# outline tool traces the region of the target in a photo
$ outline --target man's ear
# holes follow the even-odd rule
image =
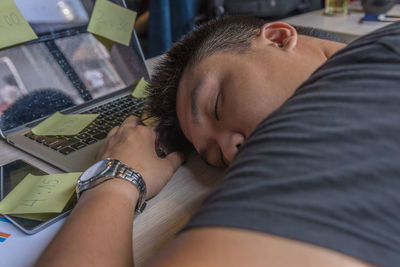
[[[261,27],[260,32],[258,37],[271,41],[273,45],[275,45],[286,50],[291,50],[295,48],[297,43],[297,33],[295,29],[290,25],[286,23],[282,22],[274,22],[265,24]]]

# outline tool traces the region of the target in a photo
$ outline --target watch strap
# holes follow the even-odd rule
[[[132,183],[139,191],[139,198],[135,210],[136,213],[141,213],[145,208],[147,203],[145,202],[147,191],[145,182],[140,173],[139,174],[136,170],[125,165],[119,160],[107,158],[102,161],[106,161],[106,169],[100,174],[89,179],[82,181],[78,178],[78,183],[76,187],[77,198],[79,199],[80,195],[85,191],[94,187],[110,179],[117,178],[126,180]],[[101,161],[94,164],[91,168],[97,164],[101,162]],[[83,174],[82,173],[81,178]]]
[[[140,173],[138,173],[135,169],[131,168],[117,160],[115,160],[116,167],[114,168],[115,172],[112,176],[116,178],[119,178],[124,179],[132,183],[138,188],[139,192],[139,197],[138,202],[135,209],[136,212],[139,213],[143,212],[147,204],[145,200],[147,191],[146,189],[146,185]]]

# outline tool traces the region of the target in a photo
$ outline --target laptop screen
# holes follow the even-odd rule
[[[94,1],[88,0],[15,0],[16,5],[37,34],[39,39],[9,48],[0,50],[0,127],[3,132],[17,127],[64,109],[81,104],[117,91],[126,87],[142,77],[149,79],[142,52],[135,34],[133,34],[129,47],[115,43],[110,51],[90,33],[86,31]],[[120,4],[119,1],[112,1]]]

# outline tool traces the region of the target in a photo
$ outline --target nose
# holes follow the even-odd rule
[[[219,143],[222,153],[224,157],[224,161],[228,161],[225,163],[230,164],[233,160],[241,145],[242,146],[245,140],[245,138],[242,134],[238,133],[234,132],[236,133],[231,133],[221,139]]]

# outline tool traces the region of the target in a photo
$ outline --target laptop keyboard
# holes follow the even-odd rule
[[[87,111],[84,113],[95,114],[100,114],[94,121],[78,134],[73,136],[41,136],[35,135],[31,132],[25,134],[26,137],[45,146],[57,151],[62,154],[67,155],[105,138],[110,130],[116,126],[120,125],[128,116],[133,115],[140,116],[143,110],[144,103],[144,99],[134,98],[129,95],[126,96],[102,105],[98,106]]]

